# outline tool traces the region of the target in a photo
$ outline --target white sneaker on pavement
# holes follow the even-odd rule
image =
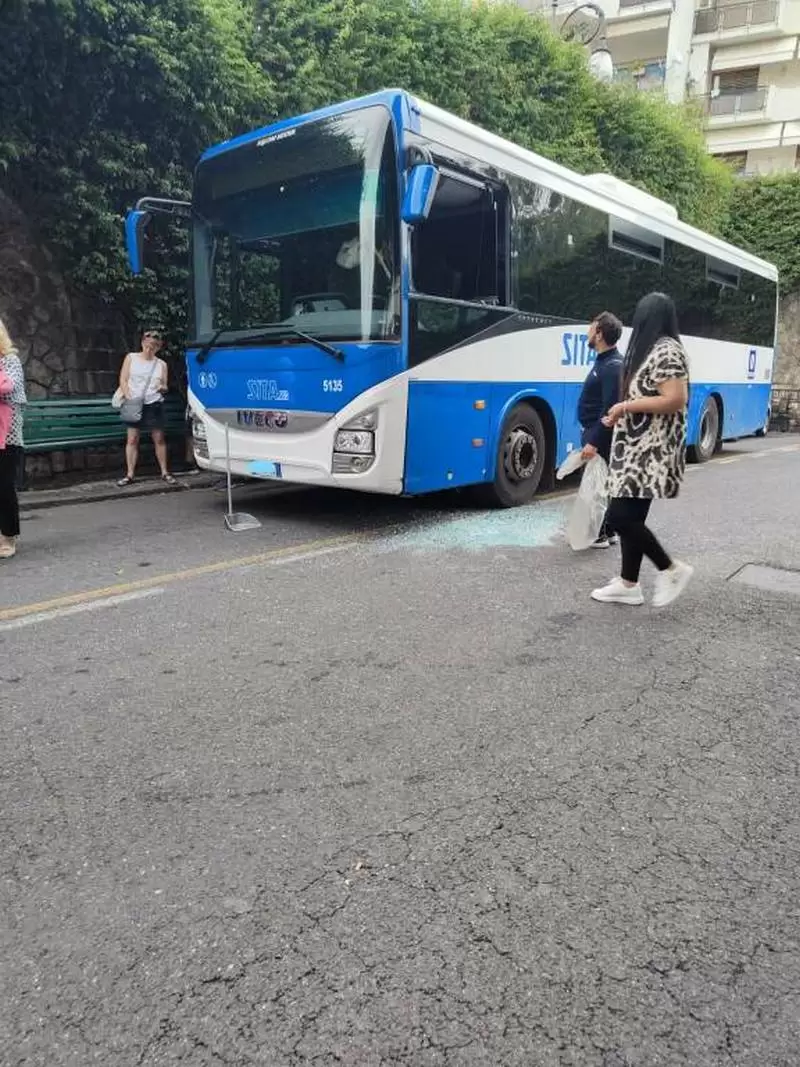
[[[597,601],[605,603],[616,603],[634,606],[640,606],[645,603],[640,584],[630,586],[626,585],[620,577],[616,577],[607,585],[592,591],[591,598]]]
[[[589,546],[594,549],[607,549],[615,546],[618,542],[616,535],[605,536],[601,535]]]
[[[656,577],[655,590],[652,603],[654,607],[664,607],[679,597],[689,583],[694,572],[694,568],[688,564],[676,560],[670,569],[658,573]]]
[[[8,559],[13,558],[17,550],[17,544],[16,537],[10,537],[0,536],[0,559]]]

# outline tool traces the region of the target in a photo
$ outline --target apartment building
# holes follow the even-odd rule
[[[628,81],[642,91],[660,91],[676,103],[689,97],[699,99],[705,114],[708,151],[728,161],[739,174],[766,173],[800,168],[800,0],[594,0],[606,14],[605,43],[613,59],[616,79]],[[581,7],[590,22],[586,6],[575,0],[515,0],[524,9],[542,14],[559,27],[573,11],[571,22],[582,21]]]

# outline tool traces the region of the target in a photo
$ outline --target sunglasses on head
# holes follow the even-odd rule
[[[151,339],[160,341],[164,339],[159,331],[146,331],[143,335],[144,339]]]

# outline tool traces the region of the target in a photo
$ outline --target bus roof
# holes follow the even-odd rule
[[[268,125],[219,143],[208,148],[199,159],[201,163],[224,152],[241,147],[260,139],[309,122],[331,117],[354,110],[375,105],[382,105],[395,112],[402,107],[408,107],[412,98],[404,90],[394,89],[381,91],[361,98],[345,101],[294,117],[283,119]]]
[[[277,122],[211,147],[201,156],[201,162],[264,137],[299,125],[372,105],[384,105],[403,127],[432,137],[437,142],[516,176],[543,183],[566,196],[639,225],[646,225],[655,232],[777,282],[778,272],[775,265],[680,220],[673,206],[609,174],[582,175],[399,89],[389,89],[364,97],[343,102],[309,113]]]

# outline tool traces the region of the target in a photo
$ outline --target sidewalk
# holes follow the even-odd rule
[[[158,474],[145,474],[138,478],[132,486],[121,488],[117,486],[117,478],[64,485],[52,489],[34,488],[19,493],[20,512],[115,500],[122,500],[161,494],[169,494],[188,490],[215,489],[222,495],[225,490],[225,475],[218,472],[175,472],[176,486],[170,486],[163,482]],[[232,488],[238,490],[237,499],[242,500],[242,490],[252,490],[258,493],[266,491],[286,493],[298,487],[278,481],[233,477]]]
[[[221,481],[220,474],[203,472],[196,474],[176,474],[177,486],[168,486],[156,475],[144,475],[127,488],[118,488],[115,479],[100,480],[48,489],[32,488],[19,494],[21,512],[72,505],[98,502],[113,499],[126,499],[163,493],[172,493],[193,489],[208,489]]]

